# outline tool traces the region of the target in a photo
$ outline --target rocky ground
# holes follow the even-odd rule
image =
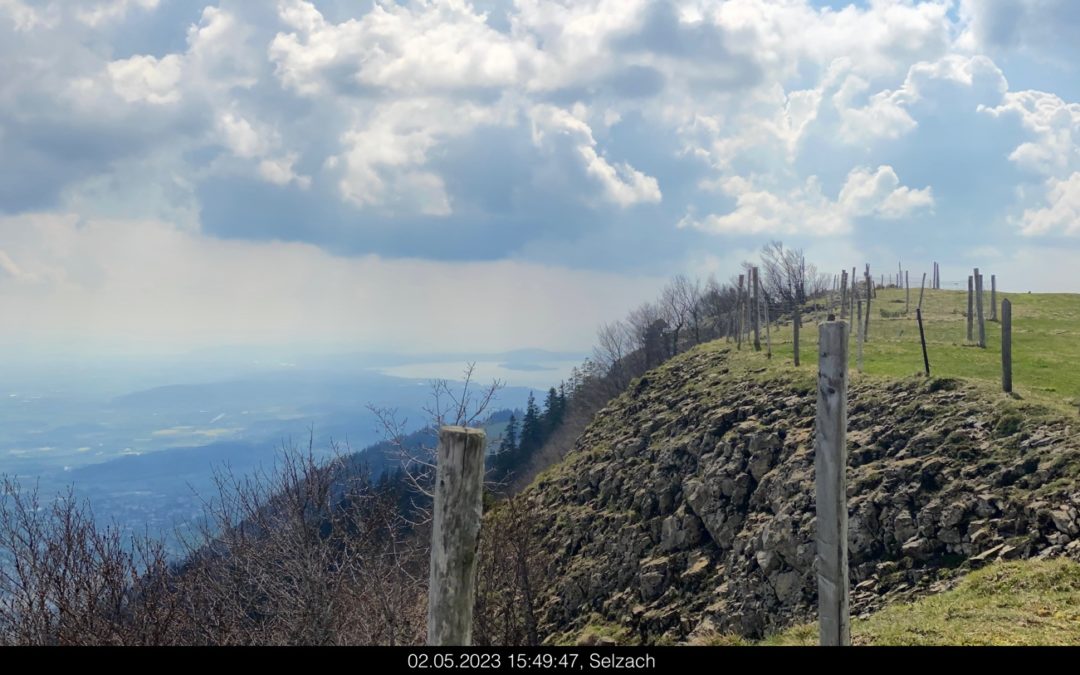
[[[524,495],[540,518],[536,533],[552,556],[540,628],[549,641],[569,640],[594,621],[623,628],[636,642],[681,641],[702,633],[729,632],[752,638],[813,618],[817,610],[814,565],[814,372],[808,366],[782,374],[732,372],[727,346],[715,343],[685,354],[642,378],[597,417],[565,461],[543,473]],[[955,380],[882,381],[856,377],[849,391],[848,479],[852,613],[869,613],[887,603],[943,589],[964,572],[992,560],[1065,555],[1080,559],[1080,443],[1071,420]]]

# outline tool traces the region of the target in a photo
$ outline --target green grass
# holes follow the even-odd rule
[[[1013,371],[1014,391],[1022,398],[1038,400],[1075,413],[1080,397],[1080,332],[1080,294],[1034,294],[998,293],[998,303],[1007,297],[1013,305]],[[983,382],[992,388],[999,388],[1001,379],[1000,323],[989,321],[989,292],[985,294],[987,347],[983,349],[966,341],[966,291],[926,290],[923,315],[932,377],[962,377]],[[904,290],[882,289],[872,302],[869,340],[864,346],[864,373],[871,376],[904,377],[923,372],[923,363],[915,311],[920,291],[912,288],[910,313],[904,316]],[[812,316],[804,316],[800,350],[803,367],[811,368],[816,361],[817,335],[816,323],[824,318],[820,312]],[[772,331],[773,362],[790,367],[793,359],[792,330],[789,324]],[[853,334],[850,353],[854,372],[856,343]],[[888,315],[899,313],[896,318],[883,318],[882,310]]]
[[[954,589],[907,604],[889,606],[864,620],[857,619],[852,622],[852,642],[856,645],[992,645],[1001,646],[1024,645],[1080,645],[1080,564],[1066,559],[997,563],[965,576]],[[798,626],[766,639],[759,644],[773,646],[818,644],[818,631],[816,623]],[[717,636],[715,644],[733,644],[732,638]]]

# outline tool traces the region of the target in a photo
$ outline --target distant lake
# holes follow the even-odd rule
[[[482,383],[488,383],[493,379],[499,379],[509,386],[528,387],[539,389],[546,389],[568,378],[572,368],[581,365],[581,361],[540,361],[528,362],[476,361],[475,366],[474,379]],[[424,380],[437,379],[460,380],[466,363],[462,361],[410,363],[406,365],[377,368],[377,372],[396,377]]]

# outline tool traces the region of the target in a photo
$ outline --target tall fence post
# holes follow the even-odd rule
[[[918,307],[921,310],[923,303],[924,292],[925,290],[926,273],[924,272],[922,276],[922,279],[920,287],[920,291]]]
[[[926,342],[921,312],[921,308],[917,308],[917,318],[924,362],[925,374],[928,379],[930,376],[930,365],[928,359],[927,347]]]
[[[860,299],[857,303],[857,357],[857,369],[861,374],[863,367],[863,354],[864,330],[862,320],[862,302]]]
[[[819,365],[815,441],[816,503],[816,542],[820,643],[826,646],[850,646],[848,545],[848,513],[846,500],[847,360],[847,326],[846,322],[828,321],[819,325]]]
[[[743,309],[744,287],[745,275],[740,273],[738,283],[738,290],[736,303],[737,321],[737,349],[741,351],[743,334]]]
[[[862,337],[864,342],[868,342],[869,338],[869,331],[871,304],[871,298],[877,293],[871,276],[867,270],[866,280],[867,282],[866,307],[865,322],[863,326]]]
[[[476,583],[477,553],[482,512],[482,497],[486,436],[482,430],[447,425],[439,430],[430,565],[428,609],[428,646],[470,646]]]
[[[840,314],[841,321],[847,317],[848,282],[847,271],[843,270],[841,277],[841,291]]]
[[[1011,328],[1011,302],[1007,299],[1003,299],[1001,309],[1001,326],[1002,384],[1004,393],[1012,393],[1012,351]]]
[[[998,319],[996,292],[996,275],[991,275],[991,296],[990,321],[997,321]]]
[[[759,317],[760,306],[759,293],[759,283],[758,268],[754,266],[751,270],[751,281],[753,297],[752,301],[753,307],[753,311],[751,319],[754,336],[754,340],[753,345],[756,352],[761,352]]]
[[[794,304],[793,317],[793,337],[794,359],[794,365],[799,368],[800,364],[800,341],[801,315],[797,300]]]
[[[986,340],[983,301],[983,278],[976,267],[975,272],[975,287],[976,315],[978,323],[979,347],[986,348]]]
[[[973,326],[974,316],[974,277],[969,275],[968,280],[967,314],[967,341],[971,343],[974,339],[974,330]]]
[[[853,318],[855,309],[855,300],[857,296],[857,284],[856,269],[854,266],[851,271],[850,282],[850,290],[849,299],[848,316]]]
[[[771,349],[771,331],[769,309],[769,302],[768,295],[763,293],[764,297],[763,309],[764,313],[764,318],[766,338],[767,359],[771,359],[772,354]]]

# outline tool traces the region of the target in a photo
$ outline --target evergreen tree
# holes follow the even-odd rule
[[[561,424],[562,418],[562,408],[557,390],[552,386],[548,392],[545,401],[544,425],[545,431],[545,438],[556,429]]]
[[[506,428],[503,434],[499,449],[499,453],[512,453],[517,451],[518,447],[518,423],[515,415],[511,414]]]
[[[535,401],[534,394],[530,392],[521,428],[519,450],[524,457],[528,457],[542,445],[543,441],[542,414]]]

